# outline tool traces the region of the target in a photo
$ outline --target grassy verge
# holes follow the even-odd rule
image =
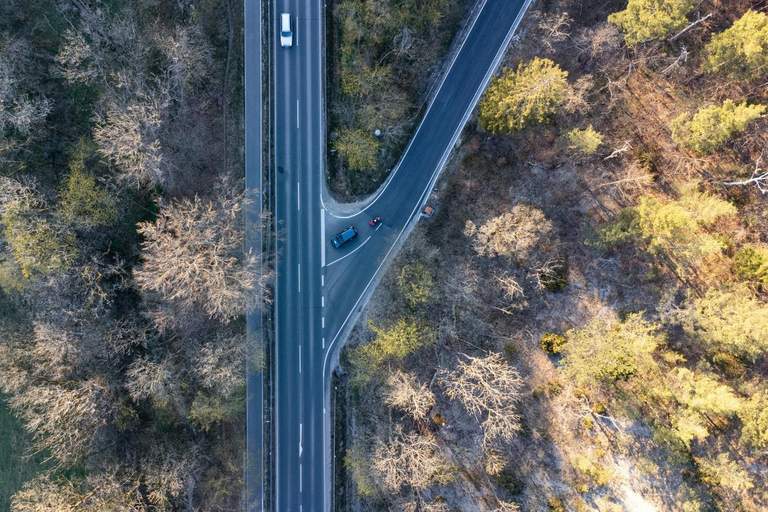
[[[11,497],[22,487],[24,483],[33,478],[39,470],[40,465],[38,460],[34,458],[28,459],[24,457],[28,444],[26,434],[22,426],[7,407],[6,396],[0,394],[0,512],[5,512],[10,510]]]

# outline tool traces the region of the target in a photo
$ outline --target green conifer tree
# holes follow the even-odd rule
[[[568,88],[567,73],[551,60],[537,58],[526,65],[520,63],[517,70],[505,69],[500,76],[494,78],[480,103],[478,118],[480,124],[483,128],[493,132],[512,132],[521,130],[534,124],[547,122],[563,101]]]

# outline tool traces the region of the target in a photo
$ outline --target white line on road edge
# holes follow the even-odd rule
[[[325,249],[325,214],[326,210],[321,207],[321,225],[320,234],[321,240],[320,244],[321,250],[321,268],[325,266],[325,256],[326,258]],[[323,287],[324,285],[324,276],[320,276],[323,278]]]
[[[342,257],[327,264],[326,266],[330,267],[332,265],[350,256],[362,248],[371,238],[371,236],[369,236],[363,243],[351,252],[348,254]]]
[[[302,373],[302,369],[301,352],[301,346],[300,344],[298,348],[299,356],[299,372],[300,374]]]
[[[300,198],[300,182],[297,182],[297,210],[301,211],[300,210],[301,201]]]
[[[299,106],[300,104],[298,99],[296,102],[296,113],[297,129],[299,129],[300,125],[300,115]]]
[[[299,451],[299,457],[301,457],[303,452],[303,445],[302,447],[303,441],[303,425],[304,424],[300,423],[300,432]]]
[[[299,262],[298,267],[298,291],[300,294],[301,290],[301,265]]]

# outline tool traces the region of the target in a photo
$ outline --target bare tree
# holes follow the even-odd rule
[[[539,208],[527,205],[517,205],[509,212],[490,219],[478,228],[469,220],[465,229],[465,234],[473,238],[475,251],[482,256],[498,257],[503,256],[520,260],[526,260],[532,255],[534,248],[551,236],[554,230],[552,223],[547,219]]]
[[[32,80],[29,69],[31,65],[30,50],[29,45],[21,39],[4,39],[0,40],[0,138],[7,129],[15,130],[16,134],[25,137],[30,134],[33,128],[44,120],[50,112],[52,107],[52,102],[43,96],[30,92]]]
[[[198,198],[178,200],[163,206],[155,222],[143,222],[138,225],[138,232],[144,237],[142,263],[134,272],[135,280],[142,291],[159,295],[162,300],[177,305],[183,309],[200,309],[210,317],[226,322],[261,304],[267,297],[265,288],[271,275],[267,272],[260,275],[257,255],[251,252],[243,254],[243,236],[242,227],[244,206],[251,203],[241,194],[228,193],[213,201]]]
[[[174,87],[179,87],[183,96],[183,90],[189,85],[199,84],[205,81],[214,65],[213,49],[203,36],[199,26],[195,25],[191,27],[176,27],[173,32],[168,35],[157,35],[157,41],[160,49],[167,61],[167,69]]]
[[[131,104],[124,107],[114,104],[108,107],[105,116],[96,115],[97,126],[94,131],[94,139],[99,147],[99,151],[104,157],[122,170],[124,178],[133,180],[140,184],[156,184],[167,185],[169,180],[168,172],[164,164],[159,136],[162,106],[152,101]]]
[[[385,402],[389,405],[403,410],[415,420],[422,421],[426,419],[430,409],[435,405],[435,398],[434,394],[425,384],[421,383],[413,376],[398,370],[388,379],[387,383],[388,387],[384,394]]]
[[[41,376],[30,381],[21,389],[14,390],[14,394],[9,400],[9,405],[25,423],[25,428],[31,433],[36,451],[49,453],[50,457],[65,465],[71,465],[83,460],[92,450],[94,439],[102,426],[106,424],[112,409],[106,390],[97,380],[77,381],[59,381],[49,380]]]
[[[126,373],[126,388],[132,399],[139,401],[150,397],[158,406],[162,407],[169,404],[176,405],[180,402],[180,392],[178,388],[176,376],[178,372],[174,370],[172,361],[168,357],[156,362],[146,357],[142,357],[135,360],[129,367]]]
[[[511,314],[518,310],[525,308],[528,305],[523,288],[519,283],[515,276],[507,272],[502,272],[494,275],[494,280],[498,288],[503,295],[504,300],[497,309],[506,314]]]
[[[539,29],[542,33],[542,40],[544,44],[550,51],[554,51],[554,45],[567,40],[570,36],[569,30],[572,19],[567,12],[562,12],[557,15],[543,17],[539,23]]]
[[[243,385],[245,380],[246,337],[244,333],[238,332],[224,332],[218,329],[213,339],[207,342],[199,351],[195,367],[195,372],[203,386],[215,392],[224,398],[228,397],[237,387]]]
[[[72,482],[62,477],[54,480],[48,474],[44,473],[25,483],[23,488],[15,494],[12,499],[11,510],[18,512],[47,512],[51,511],[74,512],[79,505],[88,498]]]
[[[481,422],[486,444],[495,440],[510,441],[520,429],[520,417],[515,411],[515,405],[520,399],[522,380],[517,371],[504,361],[500,354],[494,353],[482,358],[464,355],[453,370],[442,369],[438,375],[438,381],[448,397],[454,400],[459,400],[468,412]]]
[[[416,490],[423,489],[434,483],[448,483],[452,478],[448,461],[442,453],[435,439],[429,435],[423,435],[413,432],[406,434],[402,433],[402,429],[399,425],[394,428],[392,439],[388,442],[379,442],[374,455],[373,466],[382,473],[385,486],[392,491],[397,491],[406,486]]]

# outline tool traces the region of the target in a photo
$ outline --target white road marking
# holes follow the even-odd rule
[[[324,275],[321,275],[321,287],[324,287]]]
[[[325,349],[325,339],[323,336],[322,341],[322,349]]]
[[[296,103],[296,121],[297,121],[296,125],[297,129],[300,127],[300,117],[299,104],[299,100],[297,100]]]
[[[300,423],[300,432],[299,451],[299,457],[301,457],[303,452],[303,445],[302,447],[303,441],[303,425],[304,424]]]
[[[366,240],[351,252],[348,254],[342,257],[327,264],[328,267],[350,256],[362,248],[371,238],[371,236],[369,236]]]
[[[297,182],[297,210],[301,211],[300,210],[301,201],[300,196],[300,182]]]
[[[321,296],[321,307],[325,308],[325,300],[324,296]]]
[[[300,493],[304,492],[303,491],[303,466],[304,465],[300,464],[300,475],[299,473]]]
[[[300,344],[298,348],[299,356],[299,372],[300,374],[302,373],[302,369],[301,352],[301,346]]]
[[[298,264],[298,291],[300,294],[301,290],[301,264]]]
[[[325,328],[325,319],[323,316],[321,319],[321,325],[322,323],[321,327],[324,328]]]
[[[378,231],[379,227],[380,229],[382,225],[380,222],[379,224],[375,229],[375,231]]]
[[[321,253],[321,267],[325,267],[325,260],[326,256],[325,251],[325,209],[321,208],[321,215],[320,222],[321,226],[320,231],[321,243],[320,241]],[[324,279],[323,281],[323,287],[324,285]]]

